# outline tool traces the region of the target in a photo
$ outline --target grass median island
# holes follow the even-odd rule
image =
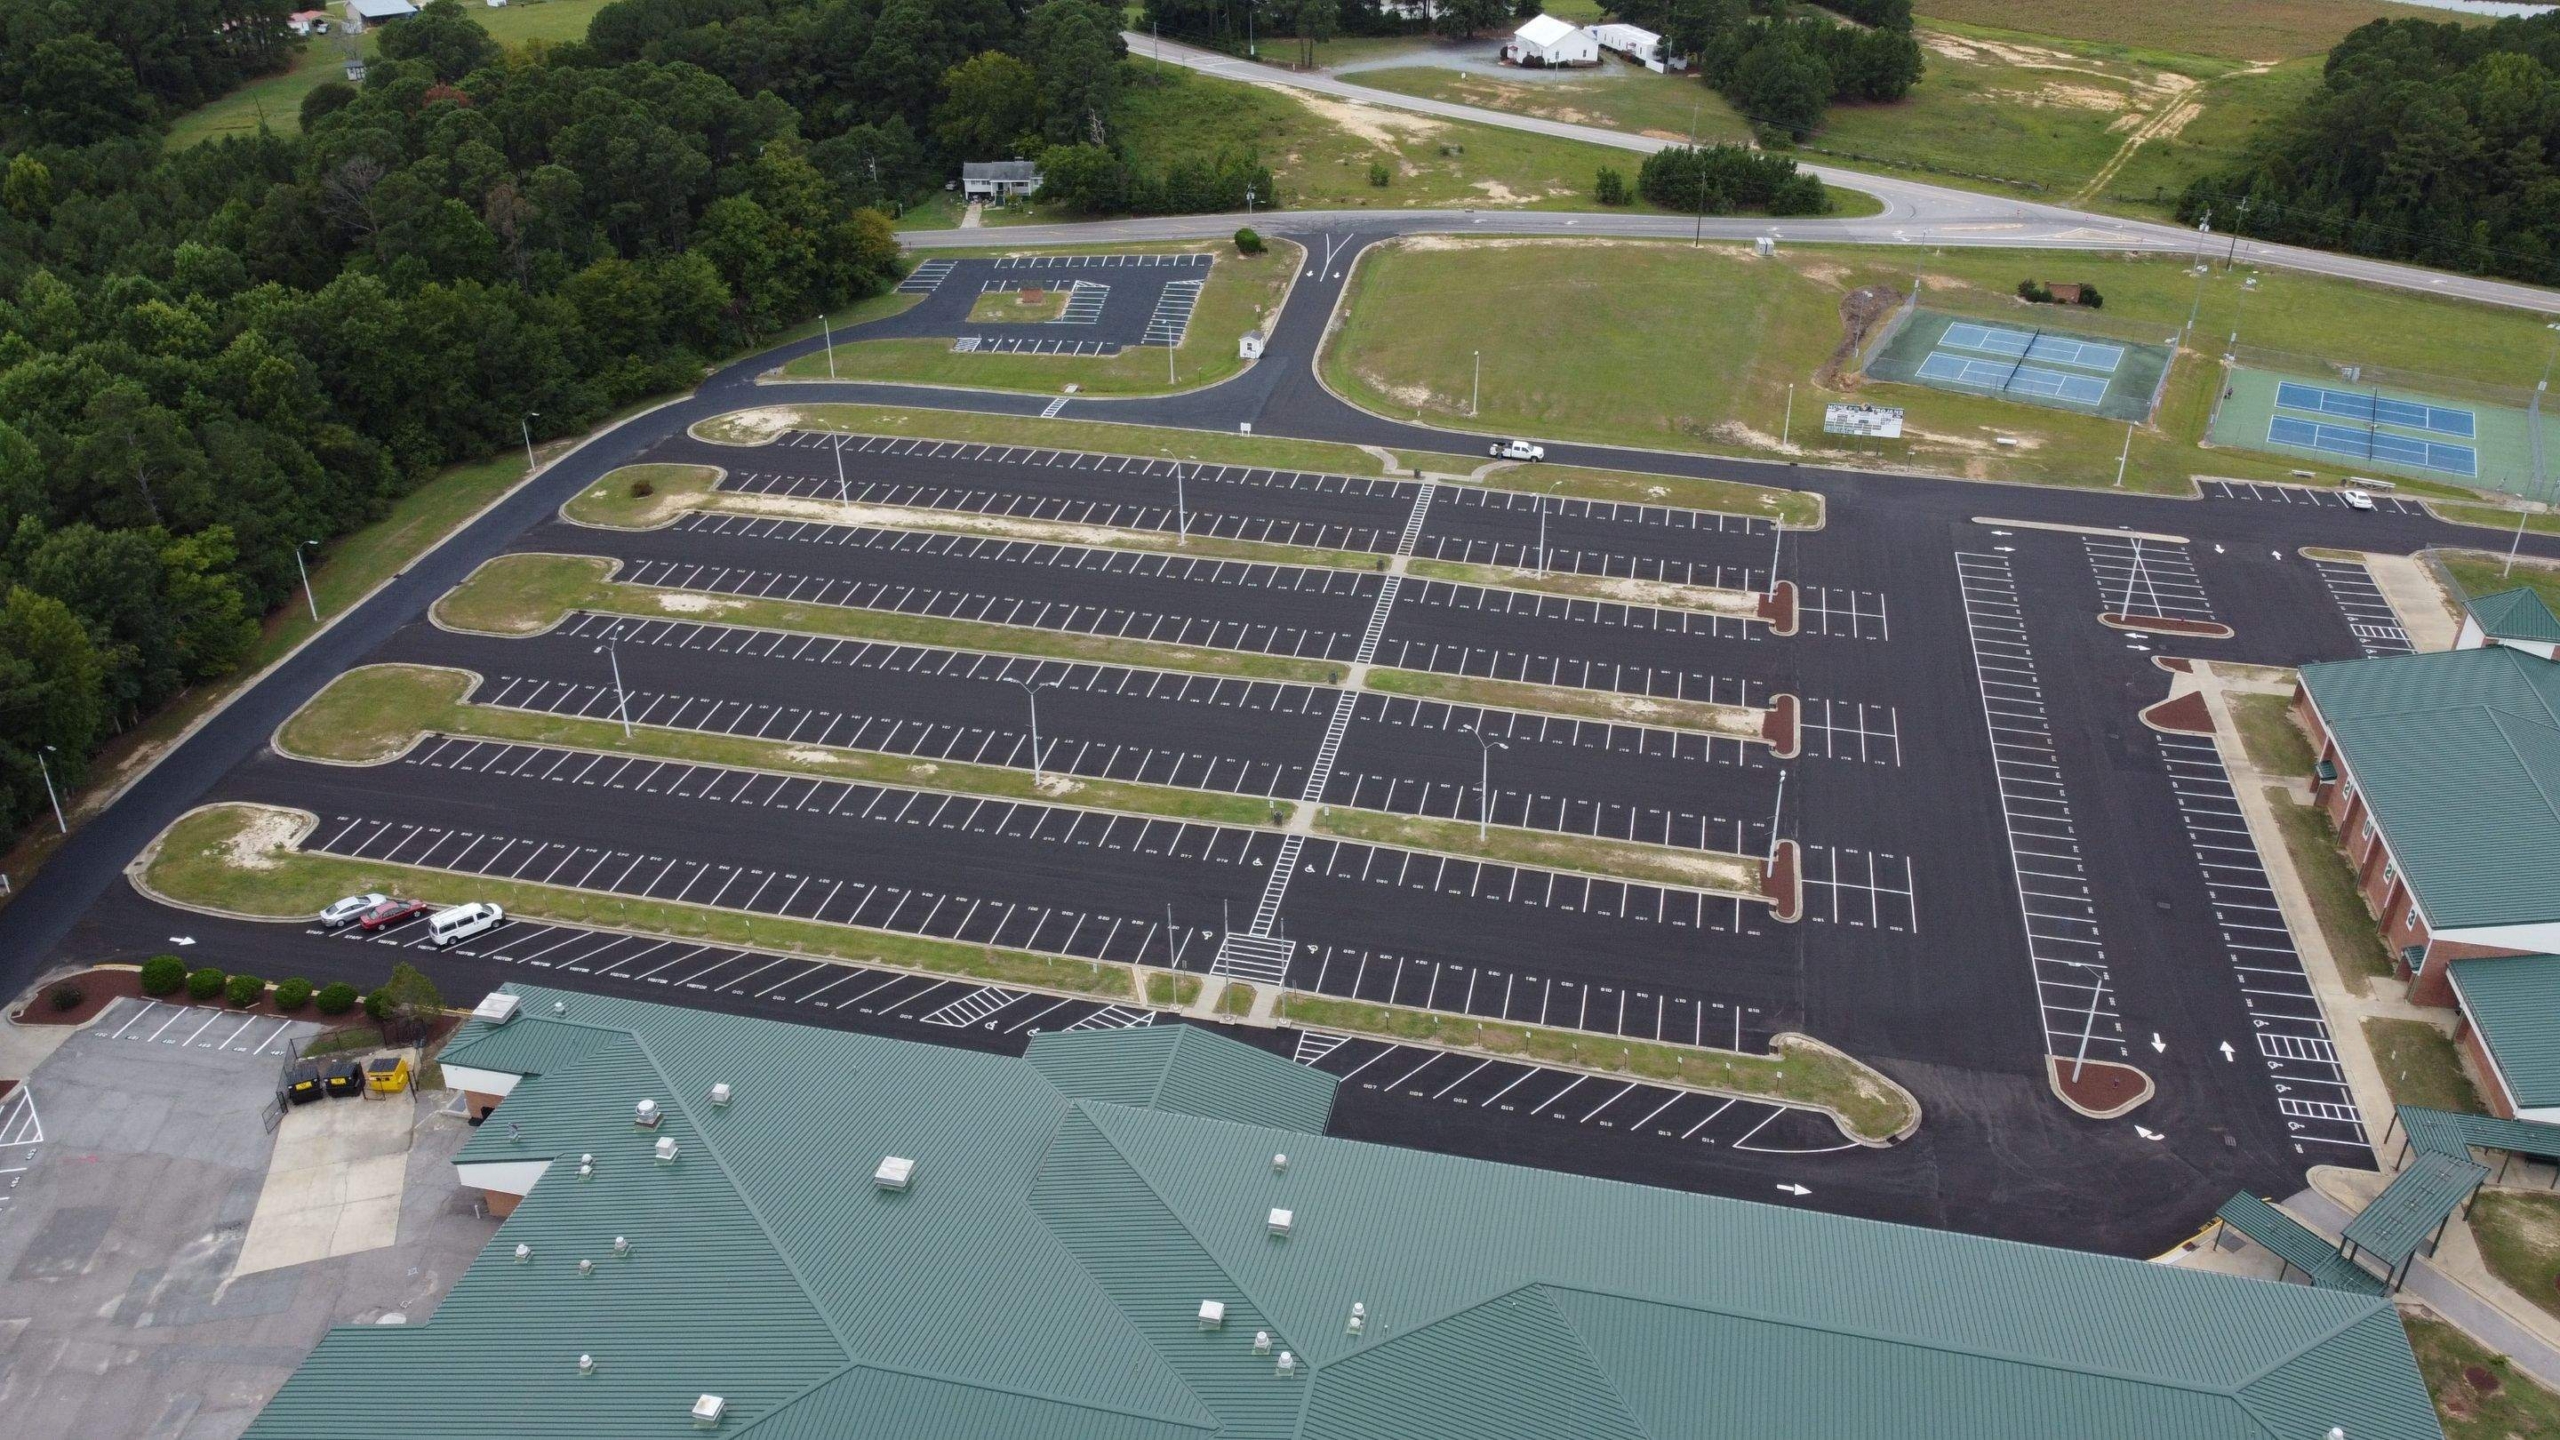
[[[1824,523],[1824,496],[1815,492],[1734,481],[1563,465],[1499,466],[1487,472],[1480,481],[1486,488],[1558,495],[1577,498],[1711,511],[1774,521],[1789,529],[1813,529]]]
[[[2437,516],[2449,523],[2486,528],[2511,535],[2516,531],[2519,512],[2513,509],[2485,504],[2437,503],[2429,506]],[[2560,534],[2560,512],[2545,511],[2525,514],[2525,528],[2529,534]],[[2408,488],[2408,482],[2402,482],[2402,489]]]
[[[1345,668],[1332,663],[881,611],[630,585],[605,579],[615,562],[597,557],[518,553],[495,557],[431,607],[435,619],[453,629],[505,636],[540,634],[577,609],[655,619],[690,620],[936,647],[1314,684],[1337,684]]]
[[[814,523],[1019,540],[1049,544],[1140,551],[1202,558],[1335,569],[1384,570],[1386,557],[1375,552],[1328,549],[1198,535],[1178,536],[1172,531],[1028,519],[999,515],[915,506],[847,504],[824,498],[713,492],[691,507],[728,514],[800,520]]]
[[[2290,698],[2278,695],[2232,692],[2226,696],[2249,759],[2261,772],[2273,777],[2306,779],[2311,776],[2315,759],[2306,736],[2290,719]]]
[[[2469,1114],[2486,1113],[2476,1089],[2462,1069],[2456,1043],[2441,1030],[2425,1021],[2370,1017],[2362,1022],[2365,1038],[2395,1103]]]
[[[1088,995],[1128,998],[1133,991],[1129,967],[899,935],[847,926],[642,899],[303,852],[292,843],[305,817],[266,806],[226,803],[191,811],[164,831],[142,863],[139,879],[149,892],[179,902],[262,918],[304,919],[340,896],[372,889],[411,895],[438,904],[493,900],[515,918],[634,930],[759,950],[923,971]]]
[[[2560,1395],[2514,1368],[2509,1358],[2491,1352],[2448,1323],[2404,1313],[2402,1319],[2448,1440],[2516,1440],[2560,1434]]]
[[[1485,827],[1483,839],[1473,822],[1324,807],[1313,821],[1318,833],[1387,846],[1594,876],[1756,898],[1762,866],[1754,859],[1723,853],[1504,826]]]
[[[1204,983],[1201,976],[1187,973],[1150,970],[1145,976],[1145,1003],[1161,1008],[1179,1009],[1186,1008],[1197,1000]]]
[[[668,524],[687,510],[698,508],[714,491],[722,472],[711,466],[652,463],[624,466],[610,472],[562,506],[562,514],[574,522],[606,528],[644,530]]]
[[[2283,836],[2288,855],[2312,905],[2327,948],[2338,963],[2348,984],[2361,995],[2370,981],[2394,974],[2390,953],[2356,885],[2354,874],[2340,850],[2325,812],[2297,802],[2285,787],[2266,787],[2265,798]]]
[[[1064,313],[1068,290],[1063,287],[1025,288],[982,292],[973,303],[967,320],[973,323],[1038,323],[1053,320]]]
[[[1763,712],[1745,707],[1381,667],[1369,670],[1363,688],[1415,698],[1555,715],[1570,718],[1698,731],[1731,738],[1759,739]]]
[[[1420,559],[1408,561],[1407,572],[1421,578],[1497,588],[1748,618],[1756,614],[1760,597],[1756,593],[1682,584],[1550,571],[1542,574],[1528,569]]]
[[[294,757],[350,764],[374,764],[403,753],[423,731],[440,727],[458,709],[477,679],[465,671],[435,666],[382,664],[365,666],[342,673],[290,717],[276,734],[277,749]]]
[[[708,443],[758,447],[793,428],[869,437],[945,440],[958,443],[1044,447],[1088,453],[1372,477],[1410,475],[1415,468],[1442,473],[1470,473],[1490,462],[1469,456],[1422,451],[1376,450],[1340,443],[1133,424],[842,403],[752,407],[695,422],[688,433]]]
[[[1480,1019],[1471,1016],[1294,992],[1281,995],[1277,1018],[1284,1023],[1429,1044],[1537,1062],[1584,1067],[1626,1076],[1828,1109],[1852,1138],[1875,1144],[1905,1132],[1920,1116],[1910,1095],[1864,1063],[1825,1046],[1781,1036],[1772,1055],[1761,1056]]]

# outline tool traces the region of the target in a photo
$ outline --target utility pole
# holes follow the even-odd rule
[[[1795,385],[1791,382],[1788,387],[1785,416],[1782,425],[1782,450],[1789,448],[1790,443],[1793,393]]]
[[[295,547],[294,553],[312,620],[316,626],[320,618],[316,605],[316,596],[313,592],[303,553],[306,548],[316,545],[319,541],[306,539]]]
[[[2246,213],[2250,203],[2250,198],[2244,196],[2239,207],[2234,229],[2232,233],[2229,251],[2226,257],[2226,274],[2236,261],[2236,247],[2245,226]]]
[[[527,459],[527,475],[531,475],[536,468],[534,452],[530,438],[529,423],[530,419],[539,417],[540,412],[526,412],[520,419],[520,426],[523,437]]]
[[[2197,277],[2194,300],[2189,318],[2180,335],[2181,343],[2190,335],[2199,315],[2205,277],[2208,267],[2204,261],[2202,248],[2205,236],[2209,233],[2211,210],[2208,206],[2198,225],[2197,256],[2195,266]]]
[[[49,765],[44,756],[56,752],[54,745],[46,744],[40,747],[38,758],[49,800],[56,818],[59,833],[67,835],[67,825],[56,789],[50,775]]]
[[[603,644],[595,648],[608,655],[617,695],[617,713],[625,739],[630,739],[633,733],[627,707],[627,696],[618,667],[618,634],[608,633]]]
[[[2120,454],[2118,468],[2113,485],[2119,489],[2123,486],[2129,455],[2129,450],[2135,427],[2133,422],[2128,421],[2125,438]]]

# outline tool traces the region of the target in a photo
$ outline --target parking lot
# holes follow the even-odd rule
[[[1031,255],[936,260],[919,265],[898,288],[924,299],[902,313],[871,322],[862,329],[863,338],[949,338],[963,352],[1080,355],[1113,355],[1129,347],[1180,345],[1212,265],[1206,251],[1123,255]],[[982,293],[1025,289],[1067,292],[1062,312],[1046,319],[1011,322],[972,319],[972,307]]]

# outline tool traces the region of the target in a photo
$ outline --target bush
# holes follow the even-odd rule
[[[379,988],[363,995],[362,1007],[366,1016],[378,1024],[386,1020],[392,1012],[394,998],[383,989]]]
[[[2017,291],[2019,298],[2031,303],[2052,303],[2053,295],[2049,288],[2034,279],[2020,281]]]
[[[79,1006],[87,996],[81,986],[73,981],[66,980],[49,987],[46,993],[47,1004],[56,1012],[67,1012]]]
[[[354,1008],[358,998],[355,988],[344,982],[332,982],[319,989],[314,997],[315,1006],[320,1014],[332,1016],[344,1015]]]
[[[223,991],[228,976],[218,968],[206,967],[189,973],[186,978],[186,988],[190,997],[198,1001],[211,1000]]]
[[[632,498],[645,498],[654,494],[654,485],[646,476],[634,478],[629,485],[629,493]]]
[[[1368,171],[1368,182],[1372,187],[1385,188],[1391,183],[1393,173],[1390,167],[1383,161],[1372,161]]]
[[[1629,204],[1632,198],[1623,173],[1611,167],[1603,167],[1598,171],[1594,193],[1596,201],[1605,206],[1623,206]]]
[[[283,1012],[298,1011],[312,1001],[314,988],[308,979],[294,977],[279,981],[274,990],[273,1002],[276,1009]]]
[[[187,971],[183,961],[177,955],[158,955],[145,962],[140,971],[140,988],[145,995],[161,996],[171,994],[186,983]]]
[[[1828,196],[1819,178],[1800,170],[1795,161],[1733,145],[1720,145],[1697,148],[1673,147],[1648,156],[1639,169],[1635,190],[1653,204],[1682,213],[1726,214],[1739,209],[1760,209],[1771,215],[1820,214],[1829,208]]]
[[[2104,302],[2103,297],[2095,286],[2083,283],[2079,304],[2089,308],[2102,308]]]
[[[262,978],[246,973],[235,973],[229,976],[224,988],[228,1002],[236,1008],[252,1007],[265,997],[266,985]]]
[[[1234,243],[1239,253],[1246,256],[1263,254],[1267,249],[1267,244],[1255,229],[1248,227],[1242,227],[1235,233]]]

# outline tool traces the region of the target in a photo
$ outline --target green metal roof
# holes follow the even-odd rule
[[[518,1026],[604,1031],[581,1060],[523,1080],[463,1156],[554,1161],[430,1321],[332,1331],[248,1431],[257,1440],[338,1436],[394,1395],[403,1435],[637,1440],[698,1436],[686,1413],[696,1393],[728,1397],[723,1433],[782,1440],[878,1435],[1116,1440],[1552,1437],[2023,1440],[2279,1440],[2344,1427],[2359,1440],[2441,1440],[2407,1343],[2389,1309],[2369,1298],[1491,1164],[1071,1093],[1107,1079],[1087,1057],[1116,1053],[1161,1097],[1194,1044],[1205,1074],[1253,1075],[1264,1062],[1215,1032],[1138,1042],[1104,1033],[1042,1037],[1042,1063],[600,997],[530,991]],[[917,1160],[908,1191],[877,1191],[869,1173],[886,1152]],[[643,1095],[664,1108],[655,1132],[631,1122]],[[1224,1303],[1223,1327],[1201,1330],[1198,1306]],[[1288,1236],[1268,1232],[1272,1207],[1295,1212]],[[702,1099],[717,1080],[735,1087],[725,1108]],[[678,1142],[673,1165],[650,1158],[659,1137]],[[1295,1378],[1275,1372],[1282,1348],[1303,1362]]]
[[[598,1046],[622,1032],[569,1023],[493,1025],[474,1019],[459,1027],[438,1058],[442,1064],[466,1066],[519,1075],[538,1075],[575,1065]]]
[[[2490,1053],[2517,1109],[2538,1109],[2560,1105],[2560,956],[2542,954],[2466,959],[2454,962],[2450,974],[2464,1011]],[[2549,854],[2542,857],[2547,870]]]
[[[2342,1238],[2395,1270],[2411,1257],[2488,1176],[2486,1169],[2468,1158],[2421,1151],[2345,1228]]]
[[[1329,1075],[1186,1024],[1174,1023],[1096,1032],[1052,1032],[1034,1037],[1025,1058],[1067,1096],[1321,1134],[1329,1117],[1338,1081]]]
[[[2560,920],[2560,888],[2548,883],[2548,856],[2560,852],[2560,665],[2503,646],[2303,666],[2302,678],[2363,793],[2430,927],[2440,930]]]
[[[2538,642],[2560,642],[2560,616],[2556,616],[2537,591],[2528,586],[2468,599],[2467,607],[2484,632],[2492,638]]]
[[[2560,1125],[2399,1105],[2397,1117],[2413,1148],[2469,1159],[2471,1147],[2502,1150],[2515,1155],[2542,1157],[2560,1156]]]
[[[2384,1283],[2343,1256],[2332,1241],[2257,1196],[2240,1191],[2221,1207],[2216,1218],[2273,1252],[2296,1269],[2303,1271],[2314,1285],[2369,1295],[2384,1294]]]

